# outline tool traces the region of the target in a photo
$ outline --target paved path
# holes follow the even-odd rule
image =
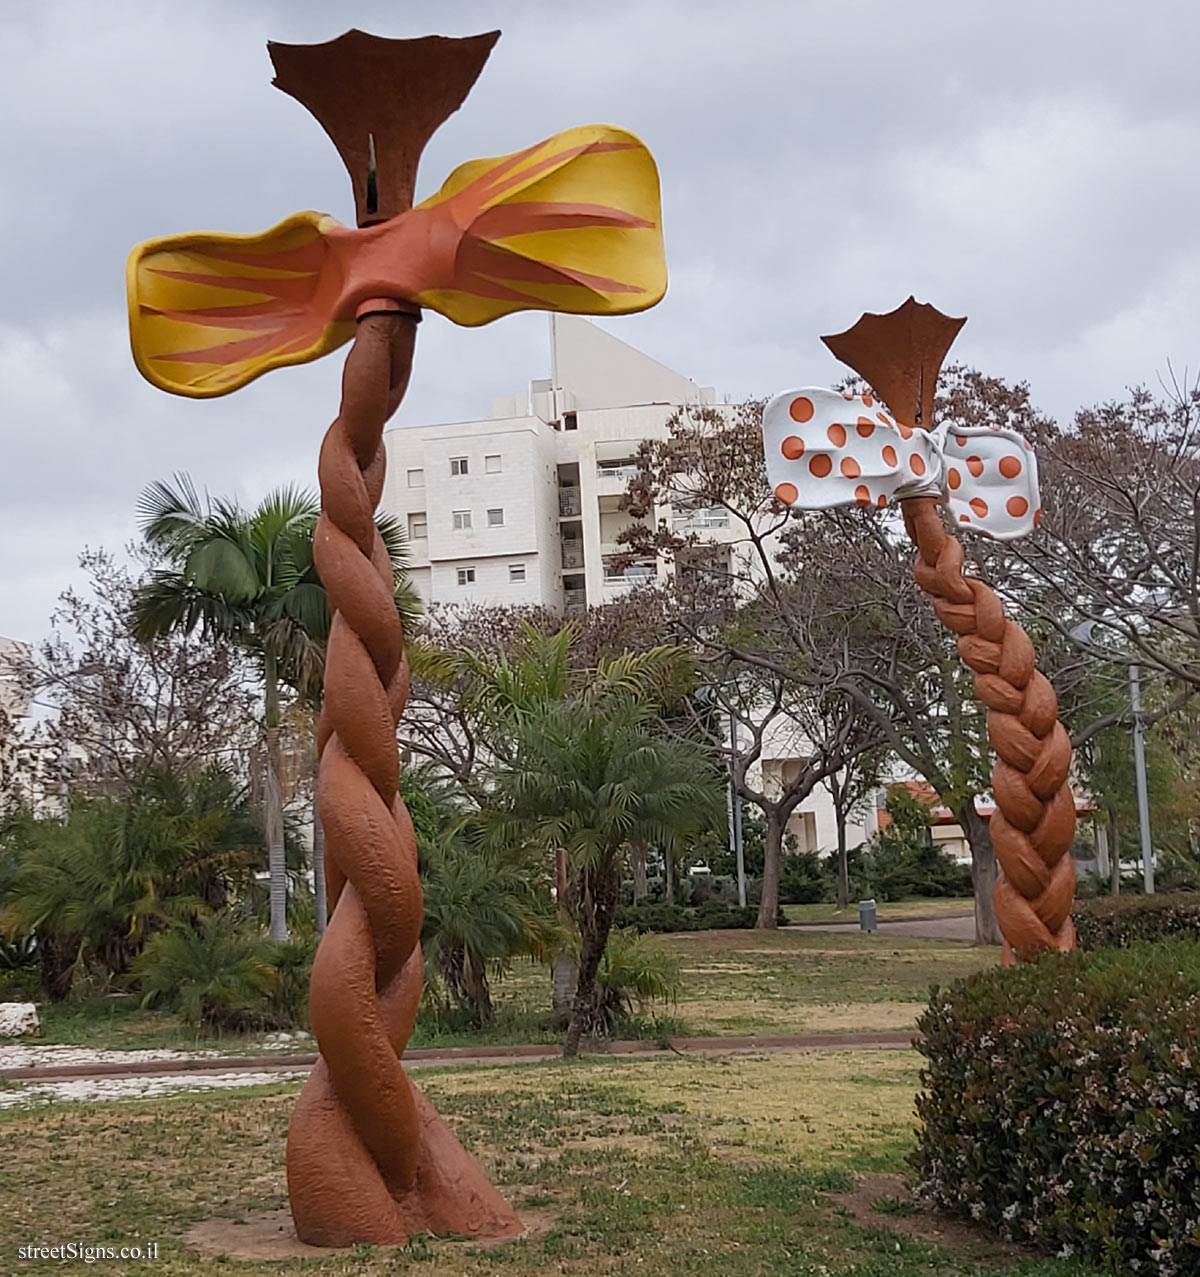
[[[975,922],[973,916],[959,917],[942,917],[888,921],[882,919],[878,924],[878,937],[883,938],[890,934],[923,937],[927,938],[971,941],[975,940]],[[848,923],[806,923],[793,925],[807,929],[834,932],[860,932],[858,922]]]
[[[63,1065],[41,1065],[0,1069],[0,1109],[26,1108],[49,1102],[96,1102],[238,1088],[305,1078],[317,1058],[313,1053],[248,1057],[206,1057],[96,1061]],[[675,1039],[666,1047],[645,1041],[611,1042],[606,1050],[587,1053],[590,1059],[664,1057],[669,1051],[679,1056],[777,1053],[787,1051],[908,1049],[913,1043],[912,1031],[890,1032]],[[417,1050],[405,1054],[405,1064],[412,1069],[558,1060],[562,1049],[557,1044],[527,1044],[507,1047],[471,1047]]]

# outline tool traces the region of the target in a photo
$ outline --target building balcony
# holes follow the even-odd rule
[[[559,518],[579,517],[581,513],[581,493],[578,487],[559,488]]]
[[[564,609],[569,612],[581,612],[586,610],[586,590],[582,588],[564,589]]]
[[[672,528],[677,531],[706,530],[729,527],[729,513],[727,509],[720,507],[713,508],[674,512],[671,518]]]
[[[619,568],[613,559],[606,557],[603,561],[604,574],[603,581],[606,586],[632,586],[646,583],[656,577],[656,566],[653,560],[640,560]]]
[[[584,567],[584,554],[582,541],[565,541],[562,546],[562,568],[567,569],[580,569]]]

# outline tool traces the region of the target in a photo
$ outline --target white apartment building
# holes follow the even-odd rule
[[[550,316],[550,377],[529,382],[528,390],[495,400],[490,417],[468,422],[393,428],[384,435],[389,467],[381,507],[408,530],[411,579],[425,604],[539,605],[571,612],[613,601],[637,582],[666,571],[652,560],[618,570],[619,535],[632,519],[621,507],[637,449],[644,439],[665,437],[667,420],[682,406],[716,403],[714,389],[700,386],[580,317]],[[837,844],[835,815],[826,790],[818,786],[789,822],[798,850],[833,850]],[[663,507],[650,513],[726,546],[738,536],[725,511],[674,511]],[[794,761],[795,744],[781,737],[769,746],[761,766],[769,788]],[[846,829],[853,847],[874,830],[873,812]]]
[[[532,381],[527,390],[494,401],[492,416],[471,422],[391,429],[385,435],[389,471],[381,507],[408,529],[413,583],[425,603],[538,604],[569,612],[611,601],[636,582],[663,570],[652,562],[617,569],[618,535],[632,520],[620,507],[638,445],[646,438],[664,437],[666,421],[679,406],[714,402],[714,392],[669,369],[583,318],[550,316],[550,377]],[[724,511],[707,521],[725,524]],[[684,520],[706,519],[691,512]]]

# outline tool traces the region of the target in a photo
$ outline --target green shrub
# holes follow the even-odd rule
[[[282,981],[273,964],[278,946],[261,933],[255,923],[238,919],[228,912],[218,912],[194,924],[177,923],[153,936],[133,964],[133,976],[143,992],[143,1005],[166,1005],[178,1010],[187,1023],[219,1030],[243,1030],[287,1027],[290,1021],[270,1008],[270,1000],[280,993]]]
[[[694,908],[657,901],[645,901],[619,906],[616,915],[615,926],[643,932],[679,932],[707,930],[749,929],[755,926],[758,910],[750,906],[743,908],[709,900]],[[787,925],[786,917],[781,909],[777,915],[778,925]]]
[[[916,1107],[922,1123],[913,1159],[923,1195],[945,1209],[984,1222],[1005,1237],[1099,1262],[1117,1273],[1196,1274],[1200,1268],[1200,942],[1179,940],[1097,952],[1051,955],[1018,968],[991,970],[934,993],[919,1023],[926,1065]]]
[[[833,899],[836,891],[836,855],[829,857],[825,862],[817,853],[790,853],[781,857],[779,895],[780,904],[811,904]],[[833,871],[831,876],[827,869],[831,867]]]
[[[1200,939],[1200,893],[1179,893],[1109,897],[1078,902],[1073,913],[1081,949],[1090,950],[1111,947],[1125,947],[1139,941],[1153,941],[1173,937],[1188,937]]]
[[[319,940],[316,934],[300,936],[292,936],[288,940],[274,943],[273,964],[278,977],[278,986],[269,996],[268,1005],[272,1013],[292,1026],[308,1028],[308,999],[311,970]]]

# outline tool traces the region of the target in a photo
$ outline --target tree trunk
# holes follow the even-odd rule
[[[629,850],[629,858],[631,867],[633,884],[633,897],[636,902],[644,898],[648,893],[648,878],[647,869],[648,849],[645,844],[637,843],[632,845]]]
[[[41,984],[49,1000],[53,1002],[65,1001],[70,997],[74,966],[74,951],[65,949],[55,938],[38,934],[35,949]]]
[[[773,929],[777,928],[782,843],[786,819],[776,811],[767,811],[764,838],[764,863],[759,910],[755,925],[756,929]]]
[[[604,953],[615,913],[619,885],[617,870],[609,865],[583,872],[581,884],[580,927],[582,941],[577,989],[563,1049],[563,1058],[577,1057],[582,1031],[594,1008],[596,976]]]
[[[665,846],[663,851],[664,859],[664,896],[666,903],[673,904],[675,900],[675,867],[671,849]]]
[[[279,692],[276,661],[268,655],[264,661],[266,700],[265,730],[267,763],[264,793],[264,830],[267,842],[270,883],[270,937],[277,941],[286,940],[288,935],[286,914],[287,898],[286,864],[284,842],[281,778],[282,762],[279,721],[280,717]]]
[[[995,914],[994,895],[998,874],[998,865],[992,845],[989,825],[976,811],[973,801],[968,801],[954,814],[966,834],[972,855],[972,878],[974,895],[976,943],[994,945],[1004,943]]]
[[[848,853],[846,830],[846,818],[843,801],[844,789],[833,776],[830,785],[830,790],[835,812],[835,820],[837,831],[838,876],[837,881],[836,909],[841,912],[849,907],[849,886]]]
[[[1120,837],[1116,810],[1110,806],[1107,810],[1110,869],[1110,893],[1114,898],[1120,895],[1121,866]]]
[[[313,808],[313,845],[312,849],[315,911],[315,922],[318,935],[324,935],[328,919],[328,904],[324,854],[324,830],[321,821],[317,797],[314,789]]]
[[[477,964],[469,948],[464,947],[462,954],[462,972],[463,984],[476,1024],[480,1027],[486,1027],[494,1021],[494,1011],[491,999],[485,964],[481,960]]]
[[[568,1018],[577,983],[578,965],[569,946],[556,955],[553,966],[552,983],[552,1008],[565,1022]],[[565,936],[574,930],[574,925],[568,902],[569,884],[565,849],[557,848],[555,854],[556,902],[559,923]]]

